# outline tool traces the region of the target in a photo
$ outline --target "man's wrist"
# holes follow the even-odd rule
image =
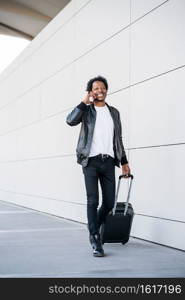
[[[125,165],[128,164],[128,161],[126,156],[123,156],[121,159],[121,165]]]

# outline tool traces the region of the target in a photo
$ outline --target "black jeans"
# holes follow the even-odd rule
[[[87,211],[88,227],[90,234],[94,235],[99,232],[99,228],[106,218],[108,214],[112,209],[114,205],[115,197],[115,163],[114,158],[110,157],[103,159],[99,157],[95,157],[89,158],[88,164],[86,167],[82,167],[84,175],[87,197]],[[99,195],[98,182],[100,182],[102,193],[102,204],[98,211],[99,199]]]

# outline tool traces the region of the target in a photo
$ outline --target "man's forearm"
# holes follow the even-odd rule
[[[82,117],[87,108],[87,105],[85,103],[81,102],[78,106],[73,109],[71,113],[67,115],[66,121],[68,125],[73,126],[77,125],[82,121]]]
[[[128,161],[126,155],[122,157],[121,160],[121,165],[129,164],[128,163]]]

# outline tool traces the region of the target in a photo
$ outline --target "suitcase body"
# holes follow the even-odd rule
[[[124,244],[128,242],[129,240],[130,233],[133,219],[134,215],[134,211],[132,206],[133,205],[129,203],[129,200],[133,175],[130,175],[131,180],[128,193],[127,200],[126,202],[117,202],[120,184],[121,179],[125,177],[122,174],[119,178],[118,186],[117,188],[115,200],[115,204],[113,209],[109,214],[106,219],[105,223],[101,226],[100,230],[100,234],[103,245],[105,243],[120,243]]]

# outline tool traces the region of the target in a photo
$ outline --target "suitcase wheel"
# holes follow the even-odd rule
[[[128,239],[126,239],[123,241],[122,242],[123,245],[127,243],[129,241],[129,237]]]

